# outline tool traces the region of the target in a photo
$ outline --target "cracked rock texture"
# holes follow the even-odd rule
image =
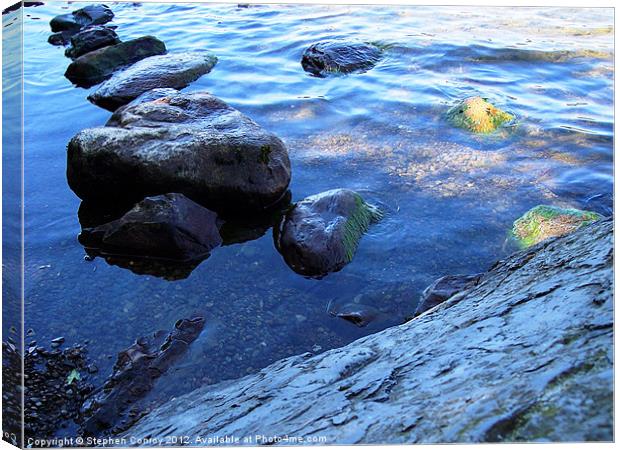
[[[613,433],[613,220],[604,219],[566,236],[541,243],[495,264],[474,286],[461,291],[443,303],[408,322],[319,355],[305,354],[281,360],[257,373],[238,380],[207,386],[163,405],[138,422],[126,435],[136,438],[186,435],[207,438],[242,437],[260,434],[284,436],[325,437],[327,443],[421,443],[503,441],[612,441]]]

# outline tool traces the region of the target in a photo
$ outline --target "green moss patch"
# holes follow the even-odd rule
[[[515,118],[512,115],[496,107],[481,97],[471,97],[462,101],[449,110],[447,114],[449,121],[456,126],[470,131],[476,133],[487,134],[492,132],[505,123]]]
[[[354,255],[361,237],[368,229],[371,224],[381,219],[382,213],[377,207],[367,204],[360,195],[356,194],[356,207],[355,211],[347,220],[344,227],[343,245],[346,253],[346,258],[348,262],[352,261]]]
[[[539,205],[530,210],[520,218],[513,223],[512,234],[522,248],[531,246],[551,237],[555,237],[564,235],[574,231],[582,226],[593,222],[602,218],[600,214],[594,212],[553,206]]]

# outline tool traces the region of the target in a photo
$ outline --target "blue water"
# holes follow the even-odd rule
[[[242,8],[232,5],[110,3],[119,36],[124,40],[151,34],[163,40],[170,52],[206,48],[220,57],[215,69],[185,90],[212,92],[286,141],[291,156],[293,201],[338,186],[356,190],[383,209],[386,217],[363,238],[352,264],[320,280],[306,279],[289,269],[274,247],[271,229],[256,240],[219,248],[185,280],[173,281],[136,274],[98,259],[86,261],[79,242],[78,199],[66,185],[66,142],[81,129],[103,125],[111,114],[85,100],[90,91],[75,87],[62,76],[69,62],[62,48],[47,44],[50,18],[83,5],[59,2],[25,10],[25,79],[26,329],[33,328],[39,343],[63,335],[69,343],[90,340],[90,354],[100,369],[98,380],[108,375],[117,353],[143,334],[172,327],[176,320],[199,312],[207,318],[206,328],[184,359],[159,382],[153,397],[156,402],[206,384],[254,372],[278,359],[307,351],[323,351],[403,321],[414,312],[421,290],[441,275],[480,272],[514,249],[506,237],[513,221],[528,209],[541,203],[592,209],[610,215],[613,184],[613,9],[396,7],[279,5]],[[368,73],[322,79],[306,75],[299,62],[304,49],[317,40],[343,38],[377,42],[387,47],[385,59]],[[491,136],[477,136],[447,125],[444,112],[460,98],[480,94],[516,116],[516,121]],[[379,318],[363,329],[327,313],[352,303],[372,306],[379,311]],[[557,58],[555,51],[566,51],[567,58]]]

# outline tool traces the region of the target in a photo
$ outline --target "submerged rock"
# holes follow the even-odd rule
[[[206,51],[193,51],[182,53],[170,54],[148,57],[117,73],[99,87],[95,92],[88,96],[89,101],[108,110],[113,111],[137,98],[142,94],[155,88],[165,88],[182,89],[203,75],[210,72],[217,62],[217,57]]]
[[[79,240],[86,248],[94,248],[106,255],[125,255],[137,257],[152,257],[185,261],[202,260],[209,256],[211,250],[219,246],[222,242],[218,229],[217,214],[199,205],[181,194],[173,193],[145,198],[119,219],[94,228],[87,228],[82,231]]]
[[[166,53],[166,48],[164,43],[151,35],[108,46],[92,51],[81,56],[74,60],[68,67],[65,73],[65,77],[75,84],[82,87],[89,87],[99,83],[110,77],[119,68],[136,62],[150,56],[160,55]]]
[[[101,4],[93,4],[72,12],[72,13],[60,15],[53,18],[50,22],[52,32],[67,31],[77,31],[86,26],[93,25],[99,25],[104,24],[112,20],[114,16],[114,14],[108,6]]]
[[[497,108],[486,100],[480,97],[471,97],[464,100],[449,110],[447,114],[449,121],[454,125],[476,133],[490,133],[494,131],[503,124],[513,119],[513,116]]]
[[[117,44],[121,42],[115,31],[111,28],[100,26],[95,26],[82,30],[71,37],[71,47],[64,52],[66,56],[74,59],[85,54],[104,47]]]
[[[531,246],[551,237],[561,236],[572,232],[585,225],[603,218],[600,214],[594,212],[553,206],[540,205],[533,208],[513,223],[512,233],[519,245],[524,248]]]
[[[382,50],[373,44],[339,41],[323,41],[312,45],[304,51],[301,62],[302,66],[305,71],[317,76],[324,77],[328,75],[338,73],[345,74],[357,72],[358,73],[366,72],[375,66],[382,59]]]
[[[168,333],[160,331],[148,336],[137,339],[133,345],[119,354],[111,375],[101,389],[97,390],[84,404],[83,411],[86,418],[81,430],[88,436],[97,436],[108,432],[112,433],[127,427],[140,416],[138,412],[128,411],[152,389],[156,380],[162,375],[186,352],[190,345],[202,332],[205,322],[203,317],[178,320],[172,332]]]
[[[479,282],[481,274],[475,275],[450,275],[442,277],[438,279],[426,288],[423,292],[418,305],[413,316],[417,316],[449,299],[459,292],[473,286]]]
[[[298,436],[322,436],[322,445],[367,444],[459,443],[506,441],[611,441],[614,437],[614,310],[613,219],[603,220],[548,243],[515,254],[496,264],[478,284],[459,293],[460,300],[448,300],[425,315],[315,356],[307,353],[277,361],[254,375],[199,388],[155,409],[119,437],[163,439],[171,434],[215,438],[223,436],[287,436],[293,429]]]
[[[359,241],[370,225],[382,216],[377,208],[366,203],[358,193],[345,189],[336,189],[309,197],[295,204],[283,217],[279,227],[274,228],[274,238],[277,249],[283,256],[286,262],[295,272],[307,276],[319,277],[341,269],[352,260],[357,248]]]
[[[104,201],[116,198],[141,200],[145,196],[177,191],[214,211],[236,211],[246,213],[267,208],[279,200],[286,193],[290,178],[290,164],[287,149],[281,140],[226,103],[207,93],[178,93],[153,99],[148,93],[148,101],[139,100],[116,111],[106,126],[81,131],[69,142],[67,176],[70,188],[83,200]]]

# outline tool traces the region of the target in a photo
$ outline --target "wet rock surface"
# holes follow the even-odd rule
[[[564,235],[576,230],[580,227],[602,218],[600,214],[594,212],[546,205],[540,205],[533,208],[513,223],[512,234],[521,248],[529,247],[551,237],[555,237]]]
[[[80,424],[83,418],[80,409],[84,400],[92,391],[94,387],[89,380],[96,368],[89,362],[85,346],[79,345],[63,348],[64,338],[53,339],[48,348],[36,342],[32,335],[26,339],[26,350],[23,357],[24,369],[24,431],[25,443],[32,439],[47,439],[68,434]],[[12,342],[8,340],[3,345],[3,430],[14,435],[16,445],[21,434],[21,394],[13,388],[21,385],[21,369],[22,357]]]
[[[106,109],[113,111],[137,98],[142,94],[156,88],[163,88],[182,89],[203,75],[210,72],[217,62],[217,58],[209,52],[203,51],[187,52],[154,56],[142,60],[122,71],[118,72],[105,82],[92,94],[88,98],[91,102]]]
[[[613,440],[613,222],[611,218],[588,225],[570,235],[544,242],[500,261],[473,286],[418,318],[316,356],[305,354],[280,360],[259,372],[235,381],[206,386],[157,408],[129,429],[124,436],[162,438],[170,434],[213,438],[217,436],[288,436],[325,437],[324,444],[383,443],[433,443],[548,440],[553,441]]]
[[[312,45],[304,51],[301,62],[301,64],[304,70],[316,76],[323,77],[333,74],[363,73],[369,70],[375,66],[382,58],[382,50],[373,44],[339,41],[323,41]]]
[[[113,372],[104,385],[90,396],[82,407],[85,417],[82,429],[85,435],[92,436],[118,432],[130,426],[145,411],[136,405],[153,387],[156,380],[162,375],[186,352],[190,345],[203,331],[205,320],[201,317],[178,320],[172,332],[159,331],[149,336],[140,338],[130,347],[119,353]]]
[[[65,73],[65,77],[78,86],[83,87],[90,87],[102,82],[111,76],[114,72],[120,68],[137,62],[142,59],[152,56],[166,54],[166,48],[164,43],[151,35],[139,38],[104,47],[90,52],[83,55],[74,60],[68,67]]]
[[[284,216],[279,227],[274,228],[274,239],[277,249],[283,256],[287,264],[296,272],[307,276],[320,277],[339,270],[352,261],[360,239],[372,223],[380,218],[381,214],[374,206],[368,205],[358,193],[345,189],[336,189],[309,197],[295,204]]]
[[[60,15],[55,17],[50,21],[50,25],[52,32],[69,31],[77,31],[84,27],[91,25],[99,25],[104,24],[112,20],[114,16],[114,14],[108,6],[101,4],[93,4],[72,12],[72,13]]]
[[[480,280],[481,274],[475,275],[448,275],[440,278],[434,282],[424,290],[421,297],[415,312],[413,316],[417,316],[430,309],[444,302],[459,292],[475,285]]]
[[[93,26],[80,31],[71,37],[71,47],[64,52],[66,56],[74,59],[85,54],[104,47],[118,44],[121,42],[115,31],[111,28],[100,26]]]
[[[281,140],[226,103],[207,93],[178,93],[146,101],[142,101],[120,108],[111,118],[106,126],[81,131],[69,142],[67,175],[70,188],[83,200],[103,201],[134,196],[136,202],[146,196],[174,192],[181,193],[218,213],[227,210],[247,212],[261,210],[274,204],[286,193],[290,179],[290,164],[286,147]]]
[[[95,249],[103,255],[112,256],[125,256],[162,258],[167,260],[190,261],[200,261],[209,256],[211,250],[219,246],[222,242],[218,229],[218,222],[216,214],[192,201],[183,195],[174,193],[145,198],[119,219],[96,227],[83,229],[79,239],[81,244],[90,249]]]

